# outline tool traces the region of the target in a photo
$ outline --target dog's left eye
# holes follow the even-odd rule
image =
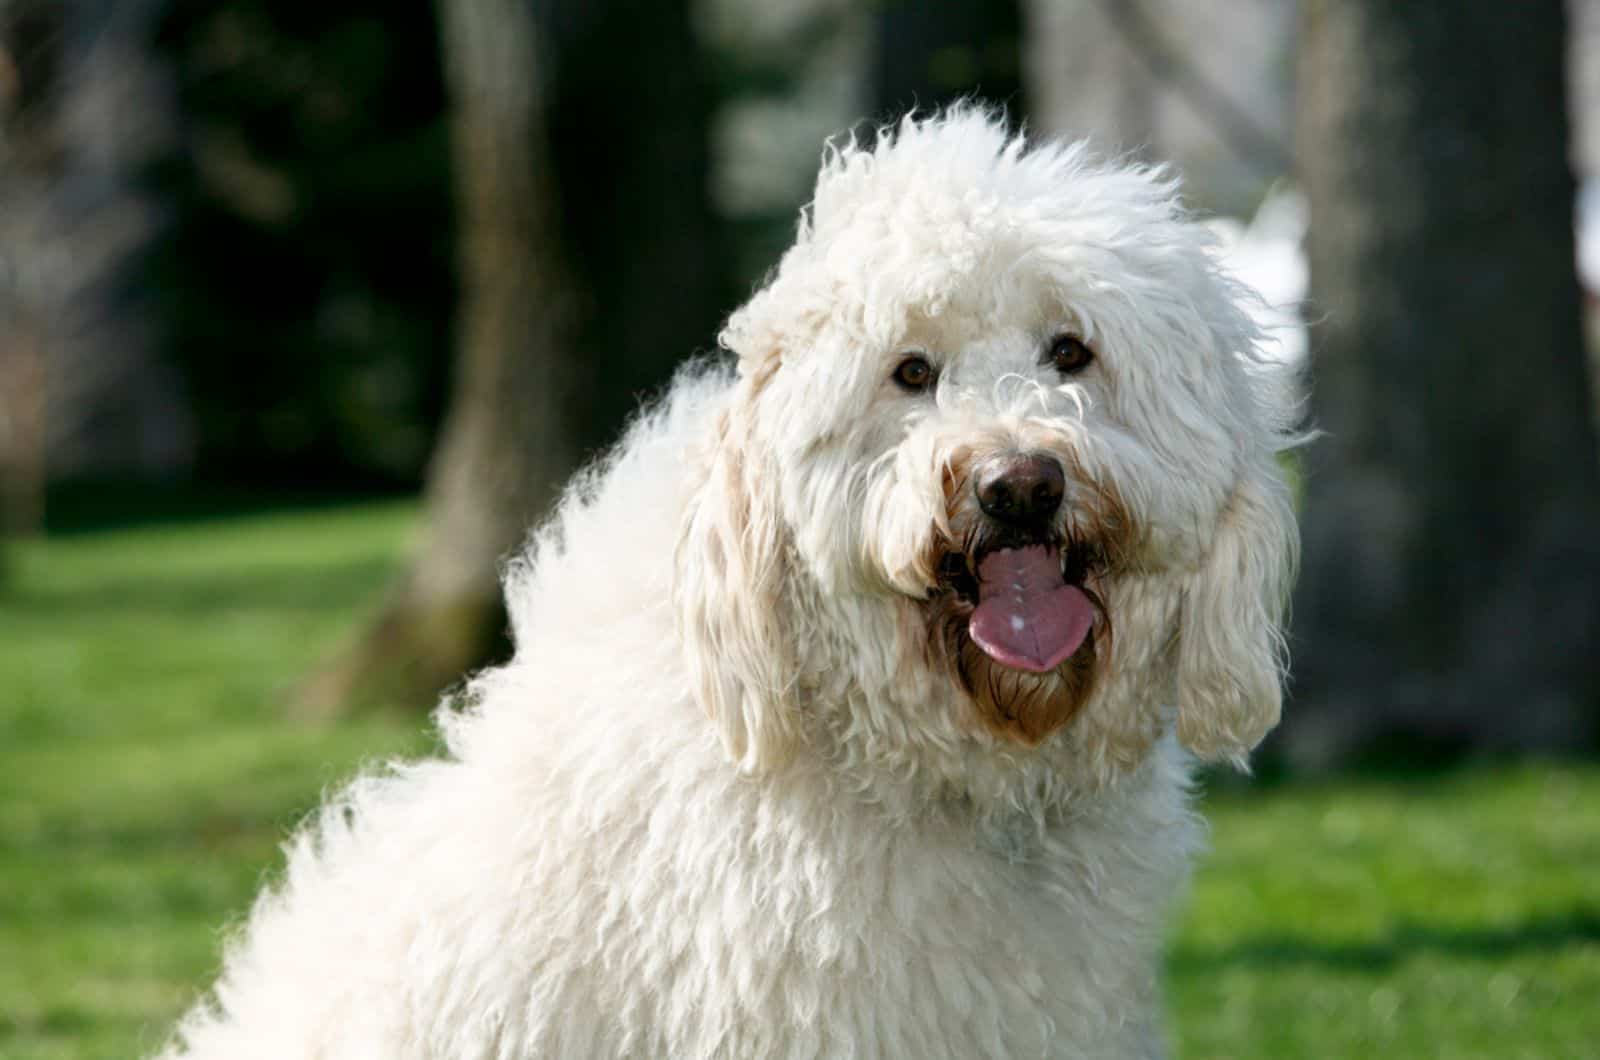
[[[1056,337],[1052,342],[1047,355],[1048,362],[1059,372],[1064,375],[1076,374],[1089,366],[1096,359],[1093,350],[1081,339],[1075,336],[1063,334]]]
[[[921,392],[927,390],[934,380],[936,374],[934,368],[927,359],[919,355],[913,355],[905,358],[899,362],[892,377],[896,384],[908,392]]]

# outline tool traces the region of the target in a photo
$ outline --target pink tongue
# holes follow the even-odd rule
[[[985,557],[978,570],[980,601],[969,622],[969,635],[983,651],[1002,665],[1034,672],[1049,672],[1076,652],[1092,626],[1094,609],[1084,592],[1062,582],[1057,551],[1041,545],[998,550]]]

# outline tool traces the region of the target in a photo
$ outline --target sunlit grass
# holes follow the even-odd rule
[[[222,929],[245,912],[287,829],[358,762],[425,746],[417,719],[374,718],[309,729],[282,721],[282,694],[373,600],[402,551],[415,514],[407,503],[366,503],[331,508],[208,514],[202,519],[82,532],[10,548],[0,584],[0,1058],[136,1056],[157,1044],[171,1020],[213,973]],[[1596,1055],[1600,1022],[1600,768],[1525,766],[1237,788],[1228,785],[1206,800],[1215,850],[1201,865],[1169,953],[1169,1000],[1180,1057],[1573,1057]]]
[[[1175,1014],[1185,1057],[1575,1057],[1599,1055],[1600,939],[1600,772],[1591,767],[1475,768],[1413,778],[1353,778],[1225,794],[1209,802],[1214,851],[1203,864],[1169,961]]]
[[[285,833],[318,796],[361,761],[421,746],[417,719],[365,719],[316,729],[282,722],[283,694],[372,602],[403,549],[414,516],[410,504],[377,503],[336,509],[271,511],[82,533],[8,546],[0,588],[0,1057],[130,1057],[149,1049],[215,966],[218,940],[226,921],[242,914]]]

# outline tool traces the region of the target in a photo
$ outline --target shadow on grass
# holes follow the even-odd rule
[[[102,617],[124,614],[163,613],[184,618],[205,618],[246,606],[253,611],[321,611],[362,601],[386,583],[397,563],[385,556],[315,564],[314,573],[298,568],[288,577],[279,565],[180,575],[165,570],[146,575],[130,573],[119,577],[95,579],[92,584],[67,586],[11,587],[0,590],[7,607],[42,617],[91,614]]]
[[[99,1024],[103,1016],[80,1005],[71,1003],[47,1005],[36,1018],[26,1019],[0,1014],[0,1036],[23,1035],[73,1035],[95,1029]]]
[[[1168,966],[1176,974],[1202,974],[1239,966],[1260,970],[1314,965],[1329,969],[1362,972],[1386,971],[1400,961],[1427,952],[1459,958],[1487,960],[1502,959],[1519,953],[1552,951],[1572,946],[1600,943],[1600,909],[1580,907],[1563,914],[1540,917],[1503,927],[1457,928],[1403,921],[1381,941],[1349,943],[1275,936],[1214,947],[1179,946],[1169,957]]]
[[[1580,749],[1566,755],[1551,753],[1536,755],[1511,751],[1499,752],[1414,739],[1404,734],[1393,734],[1371,747],[1362,750],[1336,768],[1300,771],[1288,767],[1281,758],[1267,754],[1251,760],[1252,771],[1246,775],[1229,766],[1209,765],[1197,770],[1196,785],[1207,800],[1243,800],[1262,793],[1290,792],[1308,794],[1345,789],[1353,785],[1368,785],[1400,791],[1421,791],[1480,776],[1482,771],[1538,764],[1569,766],[1591,763],[1595,760]]]

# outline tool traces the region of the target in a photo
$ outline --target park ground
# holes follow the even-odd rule
[[[64,504],[49,536],[0,550],[0,1058],[128,1058],[149,1052],[216,968],[219,941],[277,865],[277,846],[322,794],[364,763],[429,749],[422,719],[379,715],[315,726],[285,722],[282,705],[295,680],[371,606],[411,540],[418,510],[410,501],[313,502],[171,495],[141,496],[130,519],[128,498],[83,495]],[[1213,834],[1168,948],[1168,1005],[1179,1058],[1581,1058],[1600,1054],[1600,765],[1487,761],[1445,768],[1372,770],[1312,780],[1211,780],[1201,797]]]

